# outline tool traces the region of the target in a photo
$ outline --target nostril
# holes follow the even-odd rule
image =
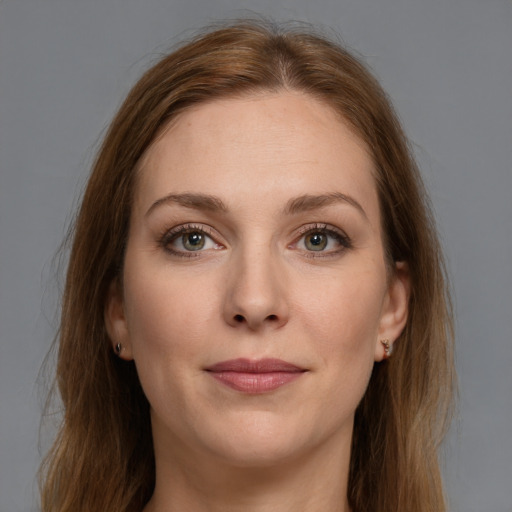
[[[267,318],[268,320],[273,321],[277,320],[277,316],[274,314],[270,315]]]
[[[234,320],[239,323],[243,322],[244,321],[244,317],[242,315],[238,314],[234,316]]]

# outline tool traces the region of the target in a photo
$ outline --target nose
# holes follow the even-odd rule
[[[285,274],[279,264],[277,257],[272,255],[271,250],[261,250],[243,254],[232,260],[230,267],[224,307],[224,316],[227,323],[234,327],[245,327],[252,331],[257,331],[272,328],[276,329],[285,325],[289,319],[289,308],[287,298],[287,288]]]

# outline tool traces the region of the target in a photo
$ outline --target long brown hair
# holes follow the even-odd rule
[[[373,158],[383,222],[383,230],[389,262],[406,261],[410,269],[411,293],[408,320],[391,359],[376,364],[366,393],[356,412],[349,478],[349,502],[354,512],[444,512],[445,506],[437,452],[446,428],[453,388],[452,331],[450,303],[442,256],[424,188],[400,124],[382,88],[364,66],[342,47],[306,29],[280,28],[266,22],[242,21],[203,34],[155,64],[135,85],[112,122],[96,160],[72,233],[73,240],[64,294],[58,344],[57,382],[63,404],[63,420],[56,440],[41,469],[43,512],[107,511],[112,512],[139,512],[150,498],[155,480],[155,472],[148,403],[140,386],[133,362],[125,362],[114,356],[104,323],[105,300],[109,284],[120,275],[128,229],[137,163],[165,125],[190,106],[218,98],[249,94],[259,91],[297,90],[323,101],[347,121],[368,147]]]

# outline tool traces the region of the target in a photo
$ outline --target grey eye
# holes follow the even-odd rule
[[[328,237],[325,233],[319,232],[313,232],[306,235],[304,241],[306,249],[312,251],[320,251],[324,250],[327,246],[328,242]]]
[[[189,251],[196,251],[204,248],[205,244],[205,238],[206,238],[204,234],[200,232],[191,232],[183,234],[181,238],[183,247]]]

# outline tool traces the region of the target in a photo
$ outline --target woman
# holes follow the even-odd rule
[[[440,250],[420,179],[399,124],[382,89],[364,67],[346,51],[316,35],[252,22],[241,22],[203,35],[158,62],[133,88],[112,123],[96,161],[75,226],[62,312],[57,377],[64,408],[62,428],[44,467],[42,502],[43,511],[307,510],[356,512],[445,510],[437,451],[445,430],[452,388],[451,318]]]

